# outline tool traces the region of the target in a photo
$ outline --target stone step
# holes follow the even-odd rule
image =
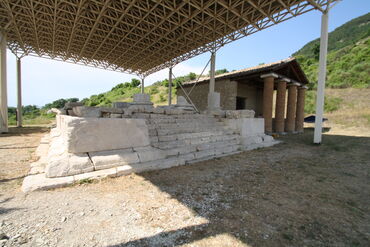
[[[150,144],[153,146],[162,149],[168,149],[182,147],[190,145],[200,145],[209,143],[220,142],[224,142],[232,140],[238,140],[240,143],[239,136],[237,135],[230,135],[221,134],[217,135],[212,135],[202,136],[190,138],[171,141],[164,141]]]
[[[191,153],[193,153],[197,156],[200,153],[206,153],[209,151],[213,151],[218,150],[218,153],[223,153],[223,150],[228,150],[230,146],[240,145],[240,140],[234,139],[233,140],[223,141],[213,142],[209,143],[209,142],[201,144],[189,145],[184,146],[180,147],[164,149],[168,157],[169,156],[174,156],[183,155]]]
[[[158,142],[160,143],[165,142],[174,142],[184,140],[192,139],[194,141],[186,141],[184,145],[187,145],[188,143],[193,144],[198,144],[214,140],[224,140],[228,138],[224,138],[222,137],[230,135],[235,136],[237,136],[231,131],[222,130],[218,131],[206,131],[194,133],[183,133],[170,135],[158,136],[152,136],[150,137],[151,143],[152,145]],[[182,143],[178,144],[182,146]],[[176,143],[171,143],[174,144]]]
[[[154,136],[156,135],[160,137],[161,136],[175,135],[186,134],[195,134],[199,133],[212,131],[213,132],[220,132],[229,133],[229,131],[224,128],[216,126],[205,126],[201,127],[197,127],[183,128],[161,129],[153,130],[149,130],[149,136]]]

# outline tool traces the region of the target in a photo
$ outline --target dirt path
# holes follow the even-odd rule
[[[2,246],[118,246],[370,246],[370,138],[333,135],[326,135],[322,146],[312,146],[312,132],[308,131],[303,135],[282,137],[284,143],[276,146],[182,167],[99,181],[89,184],[82,184],[62,189],[24,194],[20,190],[21,177],[26,173],[29,160],[36,145],[45,129],[31,130],[25,132],[0,137],[0,190],[0,230],[11,238],[0,242]]]

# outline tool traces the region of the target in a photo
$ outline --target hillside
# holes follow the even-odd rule
[[[370,87],[370,13],[352,20],[339,27],[329,34],[328,49],[328,60],[327,67],[328,69],[327,82],[326,86],[330,88],[347,88],[351,87],[358,88],[365,88]],[[317,82],[319,50],[319,38],[307,44],[293,55],[297,58],[306,74],[308,78],[311,82]],[[310,86],[315,89],[315,83]]]

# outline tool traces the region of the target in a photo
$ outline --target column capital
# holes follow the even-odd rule
[[[276,78],[280,77],[275,73],[268,73],[266,74],[262,74],[260,77],[263,79],[268,77],[272,77]]]
[[[292,81],[290,79],[286,78],[281,78],[276,82],[285,82],[289,83]]]
[[[293,82],[287,85],[290,86],[297,86],[297,87],[301,86],[301,84],[297,82]]]

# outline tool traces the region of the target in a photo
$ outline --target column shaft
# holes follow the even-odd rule
[[[306,88],[304,87],[299,87],[298,90],[297,100],[296,119],[295,126],[295,130],[300,133],[303,133],[304,127],[304,112],[305,98],[305,94]]]
[[[7,58],[6,49],[7,43],[6,38],[4,34],[0,33],[0,133],[4,132],[8,132],[8,113],[7,94]]]
[[[141,85],[141,94],[144,94],[144,78],[142,78]]]
[[[215,91],[215,54],[216,56],[215,52],[213,52],[211,53],[210,70],[210,80],[209,89],[209,93],[214,93]]]
[[[270,76],[264,78],[264,82],[263,101],[263,115],[265,123],[265,132],[268,133],[272,133],[272,119],[273,99],[274,81],[274,77]]]
[[[168,104],[170,107],[172,100],[172,67],[170,67],[169,70],[169,82],[168,91],[169,89],[168,94]]]
[[[285,113],[286,93],[286,88],[287,82],[285,81],[279,81],[277,85],[276,107],[275,110],[275,132],[279,133],[283,133],[284,132],[285,122]]]
[[[287,112],[286,124],[285,128],[286,132],[290,132],[291,133],[295,131],[295,125],[296,111],[297,91],[297,85],[293,84],[290,84],[288,88],[288,93]]]
[[[22,127],[22,91],[21,74],[21,59],[19,58],[17,58],[17,127]]]

